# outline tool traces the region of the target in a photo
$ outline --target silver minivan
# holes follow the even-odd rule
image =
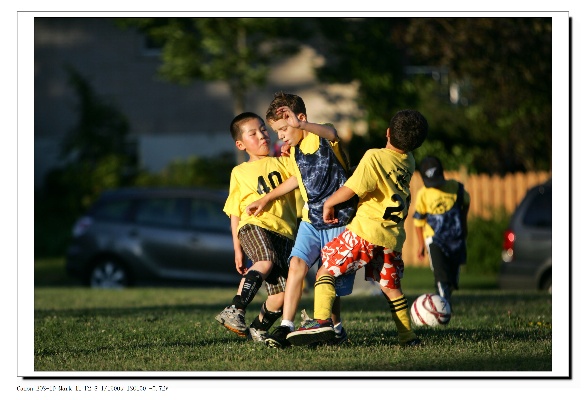
[[[545,290],[551,293],[552,287],[552,179],[528,190],[524,198],[515,211],[504,235],[502,254],[502,261],[499,278],[499,286],[503,289],[522,289]]]
[[[106,287],[113,288],[145,283],[184,283],[205,282],[237,285],[241,278],[235,270],[233,244],[229,218],[222,210],[227,197],[227,191],[205,189],[126,188],[105,192],[88,211],[85,215],[81,216],[73,227],[73,237],[67,252],[66,263],[66,272],[92,287]]]

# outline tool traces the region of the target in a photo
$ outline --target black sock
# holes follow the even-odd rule
[[[244,281],[243,288],[242,286],[241,294],[234,297],[233,304],[236,308],[241,309],[246,309],[247,305],[251,302],[260,288],[263,281],[263,279],[260,273],[254,270],[251,270],[243,277]]]

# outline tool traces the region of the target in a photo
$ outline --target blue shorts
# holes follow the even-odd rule
[[[317,261],[318,267],[322,265],[321,257],[321,251],[323,247],[343,232],[346,227],[344,226],[323,230],[317,230],[308,222],[302,221],[299,226],[295,242],[288,261],[290,263],[291,258],[295,256],[303,260],[311,268]],[[355,273],[338,276],[335,281],[336,293],[337,296],[346,296],[352,293],[355,277]]]

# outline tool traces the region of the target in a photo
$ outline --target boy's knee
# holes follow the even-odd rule
[[[273,262],[271,261],[257,261],[250,270],[255,270],[259,272],[263,277],[264,280],[269,275],[271,271],[273,266]]]
[[[292,271],[295,274],[303,274],[303,276],[305,276],[309,268],[305,261],[299,257],[293,256],[290,261],[289,268],[289,273],[290,275]]]

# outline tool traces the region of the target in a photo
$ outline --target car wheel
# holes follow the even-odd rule
[[[106,259],[96,263],[90,273],[89,282],[90,287],[95,288],[110,288],[108,289],[123,288],[129,285],[129,274],[121,263],[112,259]]]

